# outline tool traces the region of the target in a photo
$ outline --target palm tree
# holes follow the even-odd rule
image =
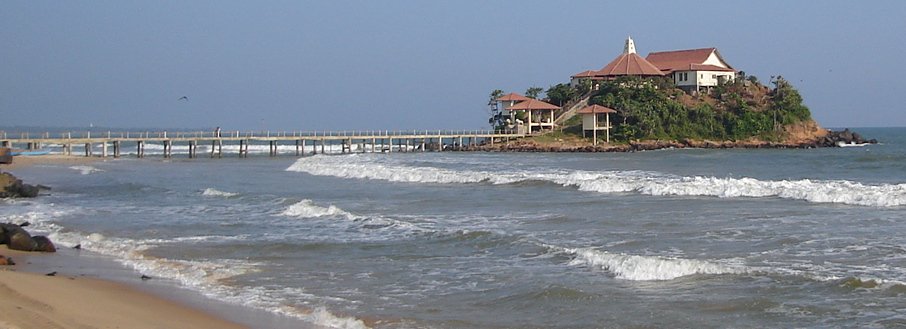
[[[502,117],[501,110],[499,107],[499,102],[496,100],[505,94],[501,89],[495,89],[490,93],[488,102],[490,119],[489,117],[489,124],[491,125],[491,129],[494,129],[501,124],[500,123]]]
[[[526,90],[525,95],[526,97],[534,99],[537,99],[540,94],[540,93],[544,91],[544,89],[540,87],[531,87]]]

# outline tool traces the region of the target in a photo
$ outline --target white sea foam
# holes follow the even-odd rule
[[[71,166],[70,169],[76,170],[80,172],[80,174],[84,175],[88,175],[94,173],[103,172],[104,170],[99,169],[92,166]]]
[[[297,318],[326,328],[367,328],[362,321],[355,318],[337,316],[322,308],[308,312],[285,306],[282,301],[281,294],[276,294],[260,287],[256,289],[236,288],[223,285],[219,281],[244,274],[256,272],[263,264],[239,260],[195,261],[160,258],[145,255],[142,251],[155,247],[151,243],[129,239],[109,238],[97,233],[82,235],[73,232],[52,234],[50,238],[65,246],[81,244],[82,249],[113,257],[121,263],[134,269],[140,273],[156,277],[171,279],[208,297]],[[308,297],[318,299],[317,295]]]
[[[690,259],[668,258],[652,256],[647,256],[616,254],[589,248],[579,248],[577,249],[564,249],[568,254],[572,254],[575,258],[571,261],[569,265],[587,265],[602,269],[613,274],[616,278],[637,281],[670,280],[685,276],[696,274],[738,274],[747,272],[746,267],[738,266],[724,265],[708,261]]]
[[[302,218],[311,218],[331,216],[339,216],[354,220],[359,218],[359,217],[333,205],[326,207],[315,205],[312,200],[305,199],[290,206],[280,214],[284,216]]]
[[[494,175],[478,172],[467,172],[428,167],[424,168],[396,165],[385,165],[363,161],[354,161],[360,157],[354,156],[316,156],[301,158],[286,170],[289,171],[303,172],[315,175],[359,179],[384,180],[394,182],[421,183],[440,183],[444,184],[455,183],[470,183],[479,182],[491,179]]]
[[[240,260],[183,260],[162,258],[147,255],[144,251],[154,248],[160,244],[170,242],[204,240],[218,240],[223,237],[216,236],[175,238],[170,241],[155,239],[140,240],[108,237],[99,233],[88,233],[69,230],[56,223],[56,219],[74,213],[81,212],[78,207],[69,207],[61,208],[52,204],[30,203],[18,205],[7,217],[8,221],[16,223],[28,222],[32,224],[29,228],[32,233],[45,234],[59,247],[72,247],[79,244],[83,250],[111,257],[116,261],[141,273],[154,277],[170,279],[178,282],[183,286],[213,299],[221,300],[296,318],[320,327],[333,328],[367,328],[362,321],[352,317],[336,316],[323,307],[309,311],[301,310],[286,306],[281,296],[306,297],[319,301],[321,297],[297,293],[286,295],[279,292],[259,292],[265,287],[236,288],[221,284],[222,280],[256,271],[264,264]]]
[[[226,192],[222,191],[212,188],[206,188],[202,193],[203,196],[222,197],[232,197],[238,195],[237,193]]]
[[[654,172],[634,171],[528,171],[494,172],[446,169],[431,167],[416,167],[399,164],[373,162],[374,158],[348,156],[344,157],[309,157],[300,159],[290,166],[287,171],[303,172],[315,175],[355,179],[369,179],[395,182],[449,184],[481,183],[506,184],[534,180],[575,187],[582,191],[605,193],[635,193],[659,196],[673,195],[678,196],[709,196],[723,198],[749,197],[754,198],[774,197],[820,203],[834,203],[880,207],[906,206],[906,184],[887,184],[871,185],[845,180],[761,180],[753,178],[724,178],[699,176],[685,177]]]

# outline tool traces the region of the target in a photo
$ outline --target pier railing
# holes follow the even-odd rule
[[[62,154],[71,154],[74,147],[81,147],[86,156],[91,156],[95,150],[99,151],[102,157],[108,156],[108,145],[113,147],[113,157],[119,157],[126,144],[134,145],[135,153],[138,157],[144,157],[146,145],[162,145],[164,157],[171,157],[175,144],[186,147],[189,158],[196,158],[200,145],[207,143],[212,157],[222,157],[224,144],[237,149],[240,157],[247,157],[250,151],[249,145],[267,143],[270,155],[275,156],[281,153],[280,143],[292,142],[295,146],[294,155],[304,155],[308,147],[311,154],[324,153],[334,147],[339,148],[339,153],[353,152],[354,148],[361,152],[403,152],[415,150],[426,151],[430,149],[441,151],[446,149],[461,150],[486,142],[492,144],[496,141],[506,141],[526,135],[500,130],[367,130],[365,131],[171,131],[105,131],[32,132],[0,133],[0,147],[24,146],[29,150],[38,150],[44,145],[55,145],[62,148]]]
[[[0,140],[37,140],[60,139],[187,139],[248,138],[277,138],[308,137],[379,137],[384,136],[388,137],[407,136],[470,136],[517,135],[511,132],[503,130],[366,130],[334,131],[242,131],[237,130],[217,132],[211,131],[108,131],[104,132],[92,131],[40,132],[10,132],[0,131]]]

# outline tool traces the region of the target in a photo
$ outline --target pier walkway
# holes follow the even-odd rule
[[[71,155],[74,148],[81,148],[85,156],[93,156],[98,151],[102,157],[120,157],[128,147],[136,157],[144,157],[146,148],[150,145],[157,145],[161,155],[167,159],[174,155],[174,146],[179,146],[175,154],[184,154],[191,158],[199,157],[199,146],[210,149],[201,151],[213,157],[223,157],[224,145],[231,146],[240,157],[248,157],[250,145],[267,145],[269,156],[276,156],[280,153],[278,146],[282,143],[293,143],[295,150],[288,152],[297,156],[321,153],[379,152],[442,151],[485,142],[492,143],[526,136],[521,134],[487,130],[462,131],[446,130],[423,130],[393,131],[376,131],[260,132],[225,131],[221,132],[169,132],[165,131],[153,132],[78,132],[12,133],[0,132],[0,147],[17,147],[29,150],[38,150],[45,146],[59,147],[62,154]],[[108,154],[108,147],[113,150]]]

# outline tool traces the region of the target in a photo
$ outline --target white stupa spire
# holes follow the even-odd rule
[[[624,49],[624,53],[630,54],[632,53],[636,53],[636,49],[634,43],[634,42],[631,37],[632,36],[628,36],[625,43]]]

